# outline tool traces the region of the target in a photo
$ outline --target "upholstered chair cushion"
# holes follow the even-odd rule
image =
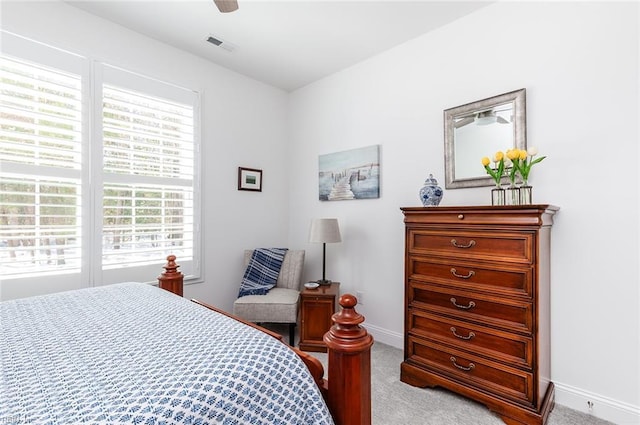
[[[246,320],[258,323],[262,322],[269,323],[293,323],[297,322],[297,315],[299,295],[299,291],[293,289],[274,287],[269,291],[267,295],[248,295],[237,299],[234,303],[234,314]]]

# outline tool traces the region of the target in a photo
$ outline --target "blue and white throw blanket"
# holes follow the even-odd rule
[[[277,281],[284,258],[288,249],[286,248],[256,248],[253,252],[241,283],[238,297],[242,297],[248,295],[264,295],[277,284]]]
[[[174,424],[333,424],[332,420],[320,393],[306,367],[291,349],[266,334],[155,287],[139,283],[124,283],[0,303],[0,423],[5,424],[136,424],[151,425]]]

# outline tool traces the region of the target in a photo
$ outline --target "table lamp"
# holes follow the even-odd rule
[[[326,243],[332,243],[341,242],[340,230],[339,229],[338,220],[334,218],[322,218],[318,219],[313,219],[311,224],[309,242],[316,243],[323,243],[323,258],[322,279],[316,281],[321,285],[330,285],[332,280],[327,280],[325,275],[326,257]]]

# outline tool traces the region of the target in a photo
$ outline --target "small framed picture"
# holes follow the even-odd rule
[[[262,191],[262,170],[238,167],[238,190],[255,191]]]

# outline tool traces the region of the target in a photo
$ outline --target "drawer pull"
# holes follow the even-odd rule
[[[467,337],[457,334],[457,331],[455,327],[451,327],[450,330],[452,331],[453,335],[460,339],[467,340],[469,340],[476,336],[475,335],[474,332],[470,332]]]
[[[473,247],[476,243],[475,240],[470,240],[469,244],[463,245],[458,244],[456,239],[452,239],[451,242],[452,245],[457,248],[469,248]]]
[[[467,306],[465,306],[457,304],[457,302],[456,298],[451,298],[450,300],[453,305],[458,308],[467,310],[472,308],[476,305],[474,301],[470,301]]]
[[[468,279],[474,276],[475,272],[473,271],[469,271],[469,272],[466,276],[464,275],[457,274],[457,272],[455,268],[452,268],[450,271],[453,276],[464,279]]]
[[[455,357],[451,356],[450,359],[453,365],[459,369],[466,371],[470,371],[475,368],[475,364],[470,362],[468,367],[461,366],[457,364],[457,360]]]
[[[456,217],[461,220],[464,219],[464,215],[462,214],[460,214]]]

